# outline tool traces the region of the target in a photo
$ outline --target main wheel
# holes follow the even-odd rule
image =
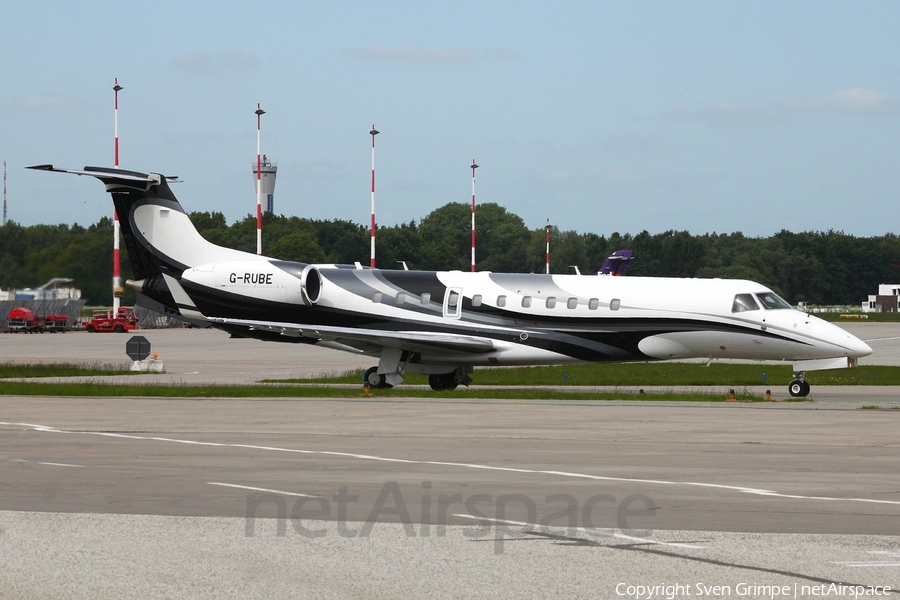
[[[126,330],[125,329],[121,324],[117,324],[114,328],[114,332],[118,333],[122,333]]]
[[[96,328],[92,324],[88,324],[85,326],[85,330],[88,332],[96,332]]]
[[[445,374],[433,374],[429,375],[429,384],[432,389],[436,391],[450,390],[454,390],[457,388],[458,384],[453,373],[447,373]]]
[[[393,387],[386,382],[385,376],[377,373],[378,367],[371,367],[365,371],[364,380],[369,384],[372,389],[388,389]]]
[[[793,380],[789,385],[789,392],[792,397],[805,397],[809,394],[810,390],[810,386],[806,381],[800,380]]]

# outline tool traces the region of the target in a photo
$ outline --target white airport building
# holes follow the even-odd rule
[[[880,284],[876,295],[869,295],[868,300],[862,303],[861,307],[863,313],[876,312],[897,312],[900,307],[900,284]]]

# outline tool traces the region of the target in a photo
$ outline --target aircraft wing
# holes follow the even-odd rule
[[[214,323],[244,327],[257,331],[267,331],[287,336],[310,338],[322,342],[329,342],[351,347],[361,352],[373,352],[385,348],[391,348],[416,352],[442,351],[463,354],[484,354],[494,351],[495,347],[491,339],[474,336],[433,332],[411,331],[392,331],[373,329],[340,327],[225,318],[208,318]]]

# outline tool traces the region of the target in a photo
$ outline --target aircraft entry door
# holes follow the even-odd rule
[[[443,302],[443,317],[451,319],[458,319],[461,317],[462,299],[462,288],[447,288]]]

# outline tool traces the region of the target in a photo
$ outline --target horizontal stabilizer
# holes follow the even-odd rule
[[[82,176],[91,176],[99,179],[109,187],[112,186],[139,187],[145,190],[164,181],[175,182],[180,181],[174,176],[165,176],[158,174],[147,174],[126,170],[87,166],[82,170],[60,169],[49,164],[26,167],[28,169],[64,173]],[[144,183],[144,186],[136,186],[135,183]]]

